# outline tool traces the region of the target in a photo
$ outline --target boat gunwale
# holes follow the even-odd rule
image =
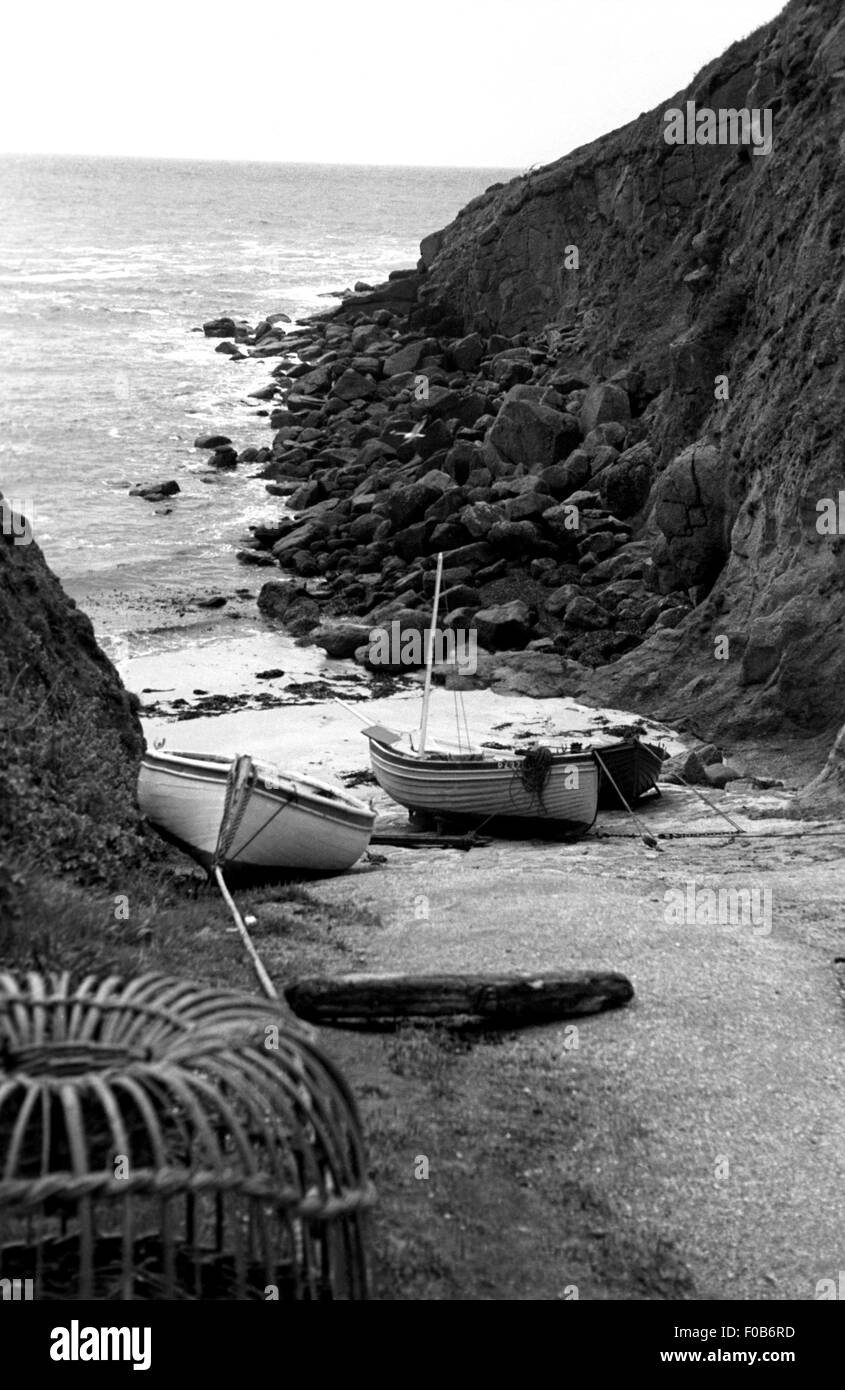
[[[271,786],[260,770],[261,761],[253,761],[257,776],[252,789],[275,801],[296,802],[304,806],[309,802],[320,808],[322,814],[331,811],[343,811],[375,821],[376,814],[368,804],[343,788],[336,788],[303,774],[277,772],[280,782],[287,785]],[[141,770],[145,769],[152,774],[159,773],[184,780],[219,785],[225,784],[235,759],[215,754],[186,754],[180,751],[151,749],[145,752],[141,760]],[[264,763],[265,767],[274,769],[275,765]],[[204,762],[211,766],[203,769]]]

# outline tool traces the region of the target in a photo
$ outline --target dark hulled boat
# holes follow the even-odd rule
[[[599,807],[605,809],[624,809],[624,802],[631,806],[652,792],[659,795],[657,784],[661,767],[668,754],[662,747],[644,742],[636,737],[627,737],[617,743],[600,746],[594,745],[592,750],[599,768]]]

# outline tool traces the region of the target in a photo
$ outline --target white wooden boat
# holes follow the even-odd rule
[[[427,746],[427,736],[435,635],[442,575],[442,555],[438,556],[431,624],[427,634],[426,671],[419,735],[407,738],[379,725],[362,730],[369,740],[372,770],[380,786],[395,800],[413,813],[474,821],[476,829],[485,820],[518,818],[553,822],[555,830],[584,833],[594,822],[598,808],[599,768],[591,752],[535,748],[524,752],[466,748],[455,752]]]
[[[245,757],[233,758],[211,754],[150,749],[143,756],[137,791],[141,810],[157,831],[208,869],[225,865],[241,871],[269,871],[275,869],[299,869],[322,874],[349,869],[367,849],[377,815],[369,806],[345,790],[302,775],[284,772],[271,764]]]
[[[534,748],[523,754],[513,752],[450,753],[441,751],[420,752],[392,741],[390,731],[377,727],[362,730],[369,740],[372,770],[379,784],[392,799],[416,813],[463,819],[512,818],[555,821],[564,829],[587,831],[596,818],[600,769],[589,751],[573,753]]]

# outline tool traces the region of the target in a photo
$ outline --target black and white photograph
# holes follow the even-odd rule
[[[47,1378],[187,1370],[218,1384],[268,1356],[284,1376],[293,1302],[554,1302],[565,1364],[684,1376],[683,1364],[784,1364],[805,1376],[834,1329],[823,1303],[845,1300],[845,12],[841,0],[520,0],[231,5],[48,0],[4,13],[0,195],[0,1329]]]

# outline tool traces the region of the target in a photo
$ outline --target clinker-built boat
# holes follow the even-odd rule
[[[598,742],[589,744],[599,766],[599,806],[608,809],[621,809],[632,806],[652,791],[659,795],[657,784],[662,764],[668,754],[662,747],[644,742],[637,737],[628,737],[616,742],[604,745]]]
[[[399,747],[388,731],[378,726],[362,730],[369,739],[372,770],[380,786],[396,801],[413,812],[449,818],[484,820],[517,818],[558,822],[561,830],[586,832],[595,820],[598,798],[599,771],[591,753],[560,753],[541,748],[511,753],[421,751]]]
[[[426,671],[419,736],[407,737],[377,724],[362,731],[369,740],[371,763],[376,780],[391,798],[415,813],[475,821],[476,828],[487,820],[512,818],[548,821],[565,833],[584,833],[594,823],[598,803],[599,769],[590,751],[560,751],[542,747],[521,751],[461,748],[457,751],[428,747],[427,733],[434,646],[442,573],[442,554],[438,558],[431,625],[427,634]]]
[[[319,873],[339,873],[351,867],[367,848],[376,819],[374,810],[345,790],[299,774],[285,772],[271,764],[243,756],[235,758],[205,753],[150,750],[142,758],[138,789],[140,809],[155,829],[209,870],[218,865],[251,872],[295,869]]]

